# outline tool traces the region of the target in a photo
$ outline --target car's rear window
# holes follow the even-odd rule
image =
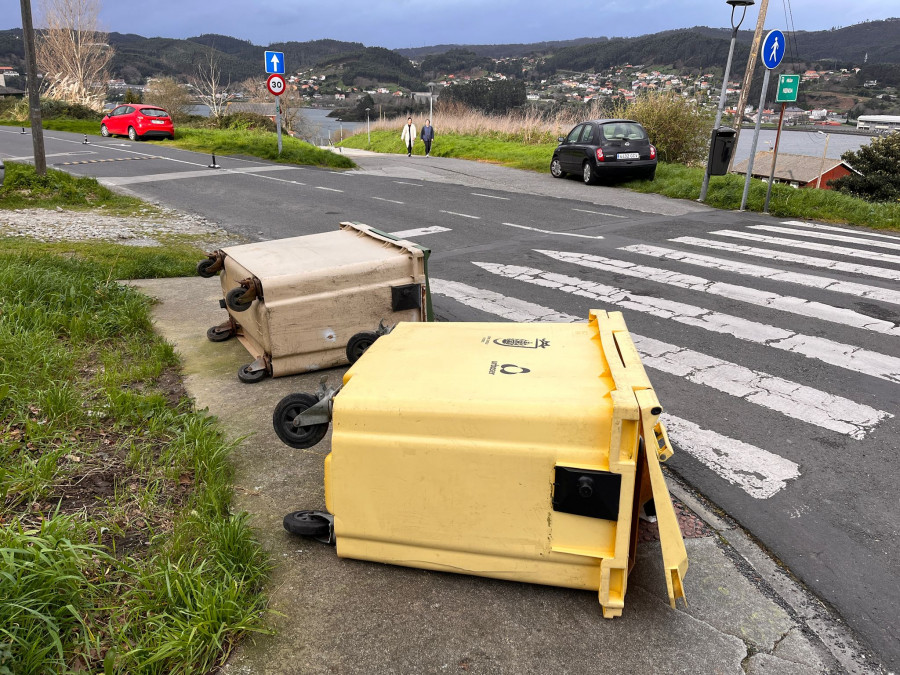
[[[635,123],[622,122],[622,123],[606,124],[602,125],[604,140],[643,140],[647,138],[647,134],[641,125]]]
[[[170,116],[165,110],[149,108],[145,108],[140,111],[146,116],[151,117],[157,117],[166,118]]]

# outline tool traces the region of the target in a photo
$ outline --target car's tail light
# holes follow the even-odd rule
[[[599,163],[604,161],[604,154],[602,148],[597,147],[596,152],[596,159]]]
[[[654,145],[651,144],[649,147],[650,147],[650,159],[655,159],[657,155],[657,151]]]

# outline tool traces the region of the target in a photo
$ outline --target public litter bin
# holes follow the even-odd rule
[[[735,129],[727,127],[721,127],[713,130],[712,134],[708,167],[709,166],[709,175],[726,175],[733,151],[735,142],[736,133]]]
[[[337,231],[229,247],[212,253],[197,265],[199,275],[209,277],[219,272],[224,299],[219,302],[228,312],[228,320],[207,330],[208,339],[220,342],[236,335],[255,360],[239,369],[238,376],[244,382],[256,382],[270,375],[278,377],[352,363],[377,339],[399,321],[420,322],[430,320],[431,305],[427,274],[428,249],[359,223],[342,222]]]
[[[309,447],[324,437],[330,415],[334,423],[331,450],[325,460],[325,511],[296,511],[285,517],[286,529],[336,543],[338,556],[428,569],[597,591],[605,618],[622,613],[628,574],[634,563],[639,510],[652,498],[655,503],[670,603],[683,596],[682,578],[687,569],[686,551],[659,463],[673,453],[659,418],[662,410],[620,313],[593,310],[586,324],[457,323],[399,324],[346,372],[340,390],[287,396],[272,415],[276,430],[293,432],[299,447]]]

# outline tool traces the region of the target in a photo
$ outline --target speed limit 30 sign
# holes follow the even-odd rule
[[[285,90],[286,85],[284,77],[278,74],[273,74],[269,76],[266,84],[268,91],[275,96],[280,96]]]

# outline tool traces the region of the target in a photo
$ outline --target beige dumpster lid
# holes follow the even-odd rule
[[[418,258],[424,254],[410,242],[392,240],[378,234],[366,225],[354,223],[342,223],[339,230],[325,233],[232,246],[222,249],[226,254],[247,270],[259,270],[268,278],[283,276],[297,276],[299,270],[306,275],[319,270],[365,263],[373,263],[394,258],[398,255],[412,255]]]

